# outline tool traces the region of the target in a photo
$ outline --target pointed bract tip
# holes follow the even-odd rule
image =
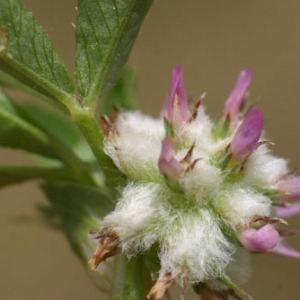
[[[100,263],[104,261],[108,258],[114,256],[118,253],[119,249],[119,239],[113,234],[102,234],[104,233],[100,234],[101,238],[94,252],[92,258],[89,260],[88,264],[92,271],[95,271]]]
[[[223,111],[223,115],[224,119],[228,118],[228,116],[231,121],[235,121],[238,117],[240,113],[240,111],[244,103],[246,97],[246,93],[251,82],[252,74],[251,69],[249,68],[244,70],[240,73],[235,86],[227,100],[224,106]]]
[[[163,297],[167,290],[172,284],[173,280],[172,279],[171,273],[166,273],[158,279],[147,295],[146,298],[147,300],[154,299],[159,299]]]

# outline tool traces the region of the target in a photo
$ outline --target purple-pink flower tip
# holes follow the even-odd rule
[[[278,232],[269,224],[266,225],[257,230],[253,228],[249,228],[243,231],[240,236],[239,239],[243,245],[243,246],[252,251],[266,252],[272,249],[276,246],[279,241],[280,238]]]
[[[165,137],[162,143],[162,150],[159,158],[158,165],[161,174],[172,180],[178,180],[181,175],[183,170],[183,166],[180,163],[175,157],[175,152],[173,148],[172,147],[172,138],[168,137]]]
[[[290,246],[282,239],[271,251],[269,251],[270,253],[278,255],[283,256],[294,258],[300,258],[300,252],[294,249]]]
[[[182,126],[189,118],[190,114],[188,107],[188,101],[186,93],[183,82],[182,66],[178,66],[177,68],[173,69],[172,74],[170,88],[168,97],[163,109],[162,113],[164,118],[168,121],[171,126],[178,128]]]
[[[298,203],[285,207],[279,207],[279,206],[274,208],[275,212],[275,215],[279,217],[284,218],[291,217],[300,214],[300,203]]]
[[[256,108],[252,108],[248,113],[242,123],[237,130],[234,136],[230,146],[230,151],[233,157],[239,161],[242,161],[248,156],[255,150],[259,147],[259,141],[263,128],[264,117],[262,112]]]
[[[279,197],[283,200],[295,200],[300,199],[300,176],[291,178],[281,180],[277,183],[276,188],[278,189],[279,193]]]
[[[237,119],[239,115],[241,109],[244,102],[246,93],[251,82],[252,73],[250,68],[244,70],[240,73],[235,86],[227,100],[223,109],[223,114],[224,118],[225,118],[229,117],[231,121],[233,121]]]

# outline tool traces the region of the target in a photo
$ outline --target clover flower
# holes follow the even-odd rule
[[[241,72],[235,87],[225,104],[222,117],[213,122],[207,115],[201,101],[197,102],[194,108],[190,108],[184,87],[181,66],[173,70],[169,94],[159,119],[154,119],[139,112],[119,112],[113,120],[105,119],[110,125],[106,126],[104,146],[105,153],[110,157],[118,168],[128,179],[128,183],[123,189],[114,210],[102,220],[99,244],[89,263],[92,269],[96,269],[99,263],[109,257],[121,252],[129,256],[154,250],[161,264],[156,281],[146,298],[161,298],[167,289],[173,282],[177,282],[182,288],[192,284],[204,299],[227,299],[230,295],[240,299],[239,294],[247,295],[238,286],[247,280],[249,274],[248,257],[250,252],[272,253],[292,257],[300,257],[300,253],[288,246],[284,239],[288,232],[278,227],[287,222],[277,217],[293,215],[300,212],[300,206],[294,201],[300,198],[300,179],[289,172],[286,160],[273,156],[268,149],[268,143],[263,139],[263,113],[256,108],[245,109],[246,93],[251,80],[251,73],[249,69]]]

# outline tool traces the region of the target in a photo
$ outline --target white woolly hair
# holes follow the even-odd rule
[[[280,158],[274,156],[270,154],[270,150],[264,145],[258,148],[248,159],[244,169],[244,177],[243,181],[247,184],[253,185],[268,186],[272,185],[278,181],[281,177],[288,173],[288,164],[287,160]]]
[[[225,237],[219,227],[217,219],[212,212],[207,209],[200,209],[197,213],[191,214],[186,214],[178,215],[178,218],[170,226],[164,238],[161,242],[161,251],[160,256],[162,273],[170,272],[179,284],[194,283],[214,278],[222,273],[230,261],[234,248],[232,244]]]
[[[223,218],[229,221],[232,225],[237,226],[247,226],[255,217],[260,216],[270,216],[272,207],[270,199],[259,193],[250,188],[244,188],[238,185],[239,184],[235,184],[230,187],[227,187],[219,198],[215,203],[217,209],[221,214]]]
[[[164,128],[163,121],[158,119],[154,119],[139,112],[126,112],[119,115],[115,123],[118,134],[112,134],[104,141],[104,150],[107,155],[110,156],[119,169],[132,179],[145,180],[150,180],[158,174],[158,170],[157,165],[161,149],[161,145],[164,135]]]
[[[120,239],[122,249],[129,254],[131,252],[137,252],[149,249],[163,233],[163,229],[161,226],[162,221],[157,219],[160,217],[159,211],[161,203],[165,199],[164,191],[160,185],[152,183],[148,184],[135,184],[131,182],[124,189],[122,196],[113,212],[106,216],[103,222],[103,226],[112,228],[118,235]]]
[[[192,144],[195,143],[200,150],[209,151],[214,144],[211,134],[212,126],[213,124],[209,117],[205,112],[205,107],[200,105],[198,112],[197,118],[192,122],[188,123],[181,129],[179,138],[182,139],[183,143],[188,143]]]
[[[221,184],[222,180],[221,173],[220,169],[208,163],[204,160],[200,159],[196,164],[194,168],[186,173],[180,180],[180,184],[184,189],[186,197],[190,199],[194,199],[200,203],[198,204],[207,204],[205,203],[207,200],[211,201],[211,198],[215,197],[219,191]]]

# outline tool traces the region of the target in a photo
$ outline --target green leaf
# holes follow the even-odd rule
[[[8,186],[8,185],[21,183],[28,180],[37,179],[42,179],[50,181],[72,180],[72,172],[70,169],[62,167],[52,168],[28,167],[0,167],[0,187]]]
[[[33,15],[25,10],[18,0],[0,0],[0,69],[20,81],[24,84],[44,95],[62,102],[66,105],[73,105],[74,99],[70,95],[74,92],[72,79],[64,64],[59,56],[54,49],[52,43],[44,31],[37,23]]]
[[[99,95],[103,95],[106,91],[112,87],[122,67],[126,61],[144,18],[153,1],[154,0],[109,0],[105,1],[97,0],[78,0],[78,12],[76,30],[76,76],[78,87],[78,91],[85,100],[86,105],[92,107],[96,106]]]
[[[88,237],[89,230],[101,231],[101,226],[99,221],[113,209],[113,203],[110,195],[104,193],[99,189],[84,185],[65,182],[66,183],[51,184],[47,184],[42,187],[53,208],[59,216],[61,220],[62,227],[67,237],[72,248],[87,268],[87,263],[93,252],[97,241],[96,239],[94,245]],[[106,276],[99,271],[91,273],[89,274],[96,280]],[[105,289],[106,287],[102,281],[102,284],[97,286],[101,289]]]
[[[70,113],[69,112],[66,107],[66,106],[56,100],[38,92],[36,89],[32,89],[25,84],[18,80],[12,76],[0,70],[0,85],[1,87],[5,87],[7,91],[9,89],[13,90],[18,89],[23,91],[36,97],[37,99],[42,100],[56,107],[62,111],[66,114]]]
[[[35,153],[52,157],[57,158],[52,149],[52,142],[45,133],[40,130],[22,118],[17,108],[4,93],[0,89],[0,145],[17,149],[23,149]]]
[[[72,248],[89,272],[89,269],[87,263],[92,254],[97,243],[97,240],[93,243],[92,239],[89,239],[88,234],[91,230],[97,231],[101,230],[100,220],[112,210],[114,205],[110,196],[99,189],[85,185],[65,182],[54,184],[47,184],[42,187],[53,209],[60,218],[62,228],[64,231]],[[104,282],[99,282],[99,277],[103,278],[109,281],[101,271],[93,272],[90,271],[89,274],[95,281],[100,289],[103,290],[107,288],[107,284]]]
[[[88,234],[90,230],[101,231],[99,220],[101,219],[113,209],[113,204],[110,195],[103,193],[100,189],[84,185],[74,183],[64,182],[65,183],[47,184],[42,187],[44,192],[56,211],[60,216],[63,228],[75,253],[86,263],[87,261],[87,255],[86,250],[89,249],[93,251],[94,246],[89,243]]]
[[[62,144],[73,152],[84,161],[89,162],[94,162],[95,158],[90,148],[81,133],[72,121],[67,117],[54,110],[47,107],[38,106],[33,104],[19,104],[18,106],[22,112],[22,117],[24,118],[32,124],[33,124],[44,132],[58,140]]]
[[[57,140],[63,147],[67,149],[66,154],[62,159],[71,163],[75,170],[74,171],[79,175],[78,178],[82,175],[87,174],[80,177],[92,177],[94,182],[95,182],[100,186],[104,186],[104,180],[102,171],[99,165],[96,161],[95,157],[86,141],[79,130],[72,121],[71,119],[56,111],[39,106],[26,104],[20,107],[22,110],[22,114],[25,119],[29,121],[49,136],[52,141]],[[38,157],[37,158],[38,163],[44,166],[49,165],[48,161],[45,162],[44,158]],[[50,166],[54,163],[50,161]]]
[[[98,184],[104,183],[102,179],[96,180],[96,178],[92,178],[91,169],[75,154],[71,145],[67,146],[67,138],[64,145],[51,131],[51,124],[49,124],[49,133],[44,126],[37,126],[37,122],[36,122],[26,114],[26,112],[16,105],[0,90],[0,146],[3,146],[12,148],[25,150],[37,154],[56,159],[64,163],[70,168],[72,168],[72,178],[77,177],[79,181],[89,183],[94,185],[97,180]],[[59,128],[55,129],[58,133]],[[55,118],[52,122],[56,121]]]
[[[136,109],[135,92],[135,72],[129,68],[125,68],[121,74],[115,86],[107,93],[103,99],[101,112],[107,115],[111,115],[113,112],[113,106],[127,110],[132,110]]]

